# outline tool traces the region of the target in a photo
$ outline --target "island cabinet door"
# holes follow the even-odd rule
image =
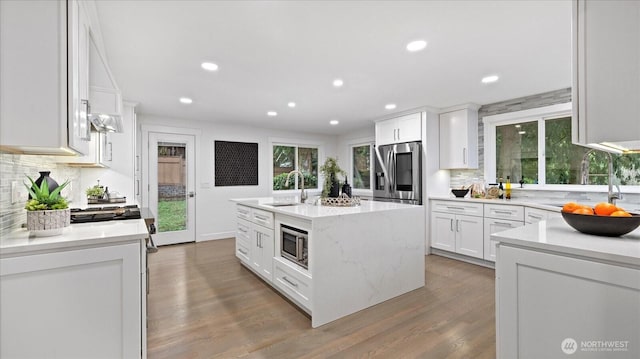
[[[251,267],[260,275],[269,282],[272,282],[273,278],[273,267],[274,245],[274,230],[253,224],[252,235],[251,242],[252,240],[251,257]]]
[[[563,255],[511,247],[499,243],[496,266],[496,287],[497,359],[526,358],[640,358],[640,268],[597,262],[585,257],[568,257]]]
[[[455,225],[456,217],[454,214],[435,212],[431,212],[431,247],[454,252],[456,251],[455,242]]]
[[[483,225],[483,218],[481,217],[457,215],[455,223],[456,239],[456,252],[462,254],[478,258],[484,258]]]
[[[122,245],[31,255],[0,259],[0,358],[93,358],[97,356],[105,358],[141,358],[141,342],[141,243],[131,243]]]

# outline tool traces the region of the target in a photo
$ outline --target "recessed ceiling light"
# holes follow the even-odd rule
[[[486,84],[488,83],[492,83],[498,81],[499,77],[496,75],[491,75],[489,76],[483,77],[481,81]]]
[[[288,105],[288,107],[292,108],[296,107],[296,103],[294,102],[290,102],[286,105]]]
[[[277,116],[277,112],[273,111],[268,111],[267,114],[268,116],[273,117]]]
[[[412,52],[416,52],[422,50],[427,47],[427,42],[423,40],[417,40],[409,43],[406,46],[407,51]]]
[[[335,87],[339,87],[343,86],[344,83],[342,79],[338,78],[333,81],[333,86]]]
[[[394,109],[396,108],[396,104],[387,104],[386,106],[385,104],[385,109],[390,110]]]
[[[332,120],[328,123],[330,123],[330,125],[334,125],[334,126],[339,124],[339,121],[337,120]]]
[[[214,63],[208,62],[203,62],[201,65],[202,68],[209,71],[217,71],[218,69],[218,65]]]
[[[182,103],[185,104],[190,104],[194,101],[190,98],[184,97],[182,97],[178,100]]]

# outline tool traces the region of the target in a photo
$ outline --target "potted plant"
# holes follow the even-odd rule
[[[51,236],[61,234],[64,227],[70,226],[70,212],[66,199],[59,194],[69,183],[69,179],[50,192],[46,177],[42,182],[39,187],[31,177],[27,176],[31,185],[24,184],[32,198],[26,203],[25,208],[27,211],[27,229],[32,232],[35,236]]]
[[[338,175],[345,175],[345,171],[342,170],[339,166],[336,158],[331,157],[327,157],[324,163],[320,168],[320,172],[324,175],[324,179],[322,197],[338,197],[340,193],[340,184],[338,180]]]
[[[88,188],[85,191],[86,194],[88,199],[98,199],[103,198],[105,191],[103,187],[99,185],[99,182],[98,184]]]

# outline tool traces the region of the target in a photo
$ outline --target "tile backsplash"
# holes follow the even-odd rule
[[[23,155],[0,153],[0,171],[1,175],[0,184],[0,236],[3,236],[15,229],[20,228],[26,221],[26,211],[24,207],[28,195],[23,183],[28,182],[27,175],[35,180],[40,176],[39,171],[51,171],[50,177],[61,183],[68,179],[72,182],[63,192],[63,196],[71,202],[81,198],[80,177],[80,169],[64,165],[56,162],[56,157],[51,156]],[[19,199],[14,203],[12,203],[12,183],[16,181],[17,189],[20,193]]]

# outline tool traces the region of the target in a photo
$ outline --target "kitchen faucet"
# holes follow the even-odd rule
[[[301,179],[301,191],[300,202],[304,204],[307,198],[307,195],[305,191],[304,184],[304,176],[302,172],[298,170],[294,170],[290,172],[289,172],[286,179],[285,186],[289,186],[289,181],[292,174],[299,174]]]
[[[622,199],[622,195],[618,184],[615,185],[618,193],[616,194],[613,193],[613,159],[611,154],[603,151],[607,155],[608,163],[608,202],[615,205],[615,201],[618,199]],[[582,181],[580,182],[584,185],[588,184],[589,168],[589,160],[588,155],[596,151],[595,149],[589,149],[584,155],[581,164],[581,175]]]

